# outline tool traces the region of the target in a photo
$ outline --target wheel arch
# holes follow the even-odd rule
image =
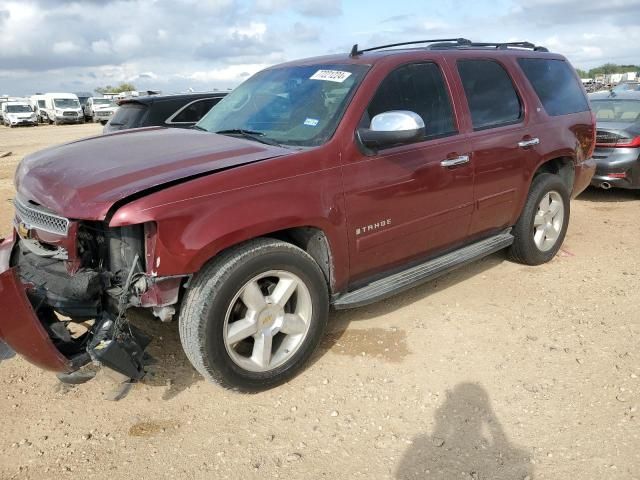
[[[561,156],[548,159],[539,165],[531,178],[530,187],[534,177],[542,173],[549,173],[559,175],[567,187],[568,191],[572,192],[575,179],[575,165],[574,161],[571,157]]]
[[[336,280],[334,257],[329,238],[325,231],[317,226],[304,225],[266,231],[246,237],[241,240],[225,241],[221,244],[219,239],[206,258],[200,257],[193,269],[197,271],[226,251],[232,248],[236,248],[250,241],[260,238],[272,238],[289,243],[301,249],[311,256],[318,265],[323,273],[330,292],[335,292],[339,287]]]

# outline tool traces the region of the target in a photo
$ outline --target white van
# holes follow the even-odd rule
[[[29,97],[30,102],[37,116],[40,123],[45,122],[41,113],[41,109],[45,109],[45,96],[42,94],[36,94]]]
[[[0,108],[2,112],[3,124],[9,127],[14,127],[22,125],[26,125],[37,126],[37,117],[30,103],[26,101],[9,101],[2,103]]]
[[[75,94],[69,93],[44,93],[45,107],[40,109],[40,113],[45,122],[58,124],[69,123],[84,123],[84,115],[78,98]]]

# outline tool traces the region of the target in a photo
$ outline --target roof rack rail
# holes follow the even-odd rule
[[[453,46],[469,45],[472,43],[470,40],[463,38],[452,38],[448,39],[439,39],[425,40],[405,42],[383,45],[360,50],[358,48],[358,44],[354,44],[351,50],[350,55],[352,58],[366,52],[378,50],[388,48],[400,46],[413,45],[426,43],[430,43],[451,42]]]
[[[519,42],[475,42],[470,45],[473,47],[494,47],[497,49],[507,49],[510,47],[529,49],[536,51],[545,52],[550,51],[545,47],[541,46],[537,46],[530,42],[524,41]]]
[[[519,42],[473,42],[464,38],[451,38],[449,39],[440,39],[413,41],[390,44],[364,49],[359,49],[358,44],[354,44],[350,53],[350,57],[355,57],[367,52],[394,47],[428,43],[427,48],[434,49],[477,48],[489,48],[502,49],[515,48],[530,49],[534,51],[545,52],[550,51],[545,47],[536,45],[530,42],[523,41]]]

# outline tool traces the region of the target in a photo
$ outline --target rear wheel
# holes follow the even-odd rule
[[[288,243],[270,239],[258,239],[230,250],[206,266],[194,279],[183,301],[180,318],[180,336],[186,354],[196,369],[207,379],[231,388],[247,391],[263,390],[284,382],[300,370],[318,345],[327,321],[329,304],[327,284],[319,267],[306,252]]]
[[[510,257],[518,262],[530,265],[538,265],[549,261],[556,255],[562,244],[565,237],[570,215],[570,199],[567,187],[561,178],[554,174],[543,173],[534,178],[529,194],[520,218],[513,230],[515,240],[509,251]]]

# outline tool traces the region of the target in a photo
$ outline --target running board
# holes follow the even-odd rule
[[[502,233],[454,251],[421,264],[371,283],[357,290],[337,296],[332,303],[335,309],[341,310],[363,306],[392,296],[420,284],[436,278],[448,272],[496,252],[513,244],[514,238],[510,233]]]

